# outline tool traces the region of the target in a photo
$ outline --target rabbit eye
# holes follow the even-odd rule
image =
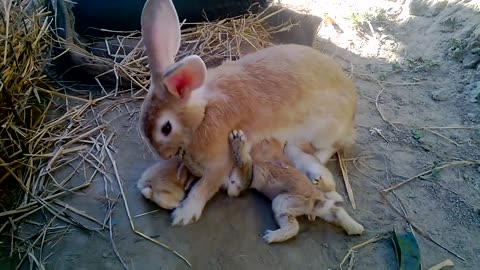
[[[168,120],[162,127],[161,131],[164,136],[168,136],[170,133],[172,129],[171,123]]]

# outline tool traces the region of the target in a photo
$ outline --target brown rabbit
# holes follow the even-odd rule
[[[175,63],[174,59],[180,45],[180,29],[176,12],[171,0],[148,0],[145,4],[142,15],[142,31],[151,74],[151,85],[141,110],[141,127],[143,134],[159,155],[165,159],[175,156],[183,149],[192,155],[192,159],[200,165],[203,176],[192,188],[191,192],[172,214],[174,225],[191,223],[199,218],[206,204],[219,189],[233,166],[227,135],[234,129],[242,129],[252,144],[267,138],[275,138],[282,143],[288,141],[287,154],[295,163],[295,167],[313,179],[321,178],[326,186],[333,190],[335,186],[332,176],[324,164],[337,149],[353,142],[356,95],[353,83],[333,60],[310,47],[297,45],[278,45],[247,55],[236,61],[227,61],[220,66],[207,71],[204,63],[197,55],[188,56]],[[314,149],[312,156],[299,149],[300,144],[310,144]]]
[[[275,218],[280,228],[276,230],[267,230],[263,238],[269,243],[276,242],[281,242],[291,238],[298,234],[299,226],[296,216],[307,215],[311,221],[318,217],[342,227],[350,235],[363,233],[363,226],[350,217],[343,207],[343,199],[336,191],[324,192],[316,188],[305,175],[298,171],[284,154],[283,145],[276,139],[264,140],[252,146],[251,156],[246,147],[246,138],[241,130],[234,130],[229,136],[235,167],[227,187],[229,194],[237,194],[249,188],[256,189],[272,200],[272,207]]]
[[[137,186],[145,198],[151,200],[163,209],[172,209],[176,208],[184,197],[186,191],[196,178],[182,165],[180,158],[176,157],[168,160],[161,160],[146,170],[142,175],[140,179],[137,183]]]
[[[201,170],[188,154],[182,153],[183,162],[181,157],[176,157],[166,160],[161,160],[144,172],[137,183],[137,186],[145,198],[151,200],[163,209],[173,209],[177,207],[185,196],[186,191],[198,177],[185,168],[183,161],[197,173]],[[253,167],[249,153],[246,151],[243,133],[239,132],[233,132],[230,136],[230,142],[233,146],[232,151],[235,166],[230,173],[230,177],[222,186],[230,196],[238,196],[241,191],[247,190],[250,186],[252,179],[251,175]],[[281,146],[277,141],[271,141],[271,145],[264,143],[257,143],[253,151],[257,154],[261,148],[263,160],[267,160],[272,162],[276,165],[287,166],[290,162],[281,161],[286,158],[278,152]],[[336,192],[330,192],[326,194],[337,194],[335,198],[337,202],[344,200]],[[304,180],[306,175],[302,175],[299,179]],[[318,186],[323,192],[322,186]],[[303,184],[299,181],[298,185]]]

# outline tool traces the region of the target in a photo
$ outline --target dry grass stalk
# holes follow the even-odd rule
[[[370,159],[376,157],[372,155],[367,155],[365,156],[360,156],[353,158],[343,158],[343,161],[346,162],[354,162],[361,159]],[[329,162],[333,161],[337,161],[337,159],[333,158],[332,158],[328,160]]]
[[[154,210],[143,213],[135,215],[133,218],[137,218],[152,214],[160,211],[161,210],[157,209],[155,210]]]
[[[348,196],[352,206],[353,210],[356,210],[356,204],[354,198],[353,191],[350,184],[347,167],[341,151],[338,151],[337,153],[339,165],[341,170],[344,181]]]
[[[450,249],[436,240],[428,233],[420,228],[408,215],[404,204],[397,195],[394,190],[391,190],[391,193],[396,196],[394,197],[396,198],[400,205],[400,209],[397,208],[388,198],[388,193],[384,192],[381,192],[381,194],[384,199],[392,209],[400,215],[408,223],[410,227],[412,232],[415,230],[417,232],[422,236],[424,237],[436,245],[441,248],[460,259],[460,260],[465,261],[466,259]]]
[[[96,100],[73,97],[58,91],[45,75],[45,69],[51,61],[50,53],[53,41],[49,33],[51,19],[45,9],[33,9],[31,1],[17,1],[7,0],[0,7],[0,50],[2,62],[0,66],[0,145],[0,237],[11,226],[10,242],[11,256],[19,252],[19,267],[27,261],[41,269],[47,257],[42,257],[42,246],[56,237],[46,237],[47,232],[50,236],[53,229],[53,220],[90,230],[96,230],[74,219],[73,215],[77,215],[94,223],[102,224],[86,213],[58,200],[63,194],[71,194],[89,186],[98,172],[94,170],[91,175],[85,174],[86,182],[75,185],[70,182],[72,176],[88,162],[77,155],[83,152],[96,155],[95,147],[97,143],[86,144],[85,141],[94,141],[93,137],[100,131],[107,128],[103,125],[94,125],[87,118],[87,112],[105,97]],[[25,235],[29,235],[29,230],[41,225],[30,222],[25,224],[27,218],[38,212],[44,212],[44,217],[52,217],[40,235],[34,241],[26,240]],[[72,166],[74,172],[63,179],[56,179],[52,173]],[[21,222],[26,225],[20,227]]]
[[[350,248],[347,253],[342,260],[339,265],[340,269],[343,270],[343,266],[348,259],[350,259],[348,269],[352,269],[353,267],[353,261],[355,261],[351,258],[353,257],[355,252],[356,252],[360,249],[366,246],[384,239],[388,238],[389,237],[385,234],[380,234],[382,235],[377,235],[370,239],[364,242],[358,244]]]
[[[290,29],[294,25],[289,22],[276,26],[267,25],[267,19],[284,10],[280,9],[273,12],[268,8],[259,13],[248,13],[244,15],[217,21],[209,21],[197,23],[183,23],[181,47],[177,55],[177,59],[181,59],[187,55],[196,54],[204,60],[207,66],[215,66],[226,60],[235,60],[247,52],[252,52],[259,49],[271,46],[272,34]],[[119,85],[125,82],[135,89],[141,89],[147,91],[149,83],[149,70],[147,64],[147,60],[139,31],[123,35],[94,42],[90,49],[82,44],[76,44],[71,41],[59,41],[70,51],[79,65],[85,65],[95,73],[97,82],[106,93],[106,87],[102,82],[102,78],[115,83],[114,93],[119,94]],[[145,92],[141,91],[133,95],[136,97]],[[93,53],[102,51],[101,56]],[[100,51],[98,47],[103,47]]]
[[[1,16],[2,14],[1,28],[4,32],[0,37],[0,50],[3,54],[3,61],[0,67],[0,124],[2,128],[0,132],[0,151],[1,155],[0,166],[1,183],[9,178],[19,179],[30,173],[24,171],[26,167],[33,165],[25,155],[25,153],[36,152],[45,146],[40,142],[32,142],[31,140],[37,134],[41,121],[46,117],[44,108],[50,105],[43,102],[38,91],[39,86],[43,85],[44,80],[43,70],[45,65],[44,54],[48,54],[49,41],[47,33],[49,21],[44,19],[46,14],[43,10],[39,10],[28,16],[25,11],[12,1],[5,1],[9,4],[2,5]]]
[[[132,231],[138,235],[158,245],[170,251],[183,260],[187,265],[191,267],[191,263],[184,257],[176,251],[171,248],[168,246],[146,235],[142,232],[136,229],[130,211],[123,187],[122,181],[119,173],[117,167],[116,162],[110,150],[110,149],[107,148],[106,150],[111,162],[113,166],[115,176],[117,180],[121,193],[125,206],[125,208],[130,224]]]
[[[427,269],[430,270],[440,270],[446,267],[453,267],[454,265],[454,263],[449,259],[448,259],[436,265],[429,268]]]
[[[418,174],[405,180],[386,189],[382,190],[381,194],[382,193],[387,194],[387,193],[396,189],[420,177],[432,173],[433,171],[437,171],[443,169],[454,166],[465,166],[476,165],[480,165],[480,160],[475,160],[471,161],[453,161],[444,163],[437,166],[436,167]]]

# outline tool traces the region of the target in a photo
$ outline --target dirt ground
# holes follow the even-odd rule
[[[480,160],[480,3],[476,1],[431,0],[371,1],[350,0],[298,1],[281,1],[285,5],[296,3],[292,8],[324,18],[313,46],[334,57],[352,77],[358,89],[357,137],[355,145],[345,151],[346,158],[355,158],[347,166],[357,209],[353,210],[349,202],[337,161],[333,159],[329,165],[337,180],[338,191],[345,197],[347,211],[366,228],[363,236],[347,236],[341,229],[321,221],[309,222],[304,218],[300,219],[300,234],[286,243],[267,245],[261,238],[263,231],[276,227],[270,208],[270,202],[254,191],[241,198],[230,198],[221,192],[210,202],[199,222],[183,227],[171,227],[169,211],[161,210],[143,198],[136,186],[139,175],[156,160],[141,140],[137,128],[140,102],[123,104],[105,116],[115,137],[115,160],[134,224],[137,230],[171,247],[188,259],[194,269],[340,269],[339,264],[351,247],[378,235],[390,234],[393,229],[402,232],[413,227],[421,250],[423,268],[427,268],[449,258],[455,263],[454,269],[480,269],[480,166],[455,165],[428,173],[397,189],[387,197],[398,212],[381,196],[380,191],[404,180],[447,162]],[[116,180],[97,177],[88,189],[70,195],[65,201],[93,217],[103,218],[109,207],[107,202],[116,201],[112,216],[112,236],[115,248],[129,269],[189,269],[185,263],[171,252],[143,238],[132,231]],[[109,233],[70,228],[60,240],[45,245],[43,255],[47,269],[122,269],[122,264],[115,254]],[[354,256],[353,269],[398,269],[391,238],[385,238],[359,249]],[[84,182],[86,178],[80,173],[73,181]],[[85,226],[98,227],[95,223],[83,220]],[[113,166],[107,169],[113,174]],[[139,217],[134,216],[155,211]]]

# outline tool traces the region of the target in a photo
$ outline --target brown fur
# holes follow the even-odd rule
[[[309,143],[314,147],[317,165],[311,178],[321,177],[319,168],[327,169],[321,164],[339,148],[351,143],[354,137],[354,120],[356,97],[354,85],[342,70],[332,59],[309,47],[298,45],[283,45],[275,46],[247,55],[235,62],[227,61],[219,67],[205,71],[198,57],[189,56],[174,64],[172,52],[176,52],[179,29],[161,27],[175,23],[175,11],[170,1],[148,0],[142,16],[142,29],[151,67],[152,81],[149,92],[142,107],[141,122],[144,135],[160,156],[165,159],[177,155],[182,148],[187,151],[203,170],[203,176],[183,203],[173,212],[173,224],[187,224],[199,218],[205,205],[218,190],[227,177],[233,165],[227,138],[232,129],[242,129],[253,144],[271,136],[282,142],[288,141],[290,145]],[[175,124],[171,134],[162,137],[160,130],[167,120]],[[330,188],[334,189],[334,180],[329,178]],[[303,166],[306,171],[310,166]]]
[[[313,53],[310,48],[290,45],[294,48],[282,47],[272,47],[271,51],[291,51],[293,55],[283,63],[278,60],[276,66],[278,70],[267,69],[264,62],[273,61],[271,57],[257,62],[239,61],[238,65],[228,63],[220,68],[209,71],[206,85],[217,97],[210,101],[204,108],[168,98],[158,100],[158,94],[153,94],[154,100],[145,111],[143,120],[145,135],[158,151],[174,155],[181,146],[192,154],[195,161],[204,167],[205,176],[198,185],[198,195],[205,204],[218,189],[232,166],[227,141],[229,130],[242,128],[249,137],[274,135],[275,130],[294,127],[310,114],[316,114],[319,118],[323,115],[336,115],[340,119],[351,119],[354,113],[355,95],[353,87],[345,77],[331,75],[315,81],[312,85],[304,85],[303,77],[306,71],[303,65],[310,62],[310,68],[317,70],[319,74],[328,74],[341,71],[327,58],[318,53]],[[177,117],[183,129],[176,132],[182,135],[169,144],[174,149],[162,149],[152,138],[153,123],[164,111],[173,112]],[[325,104],[331,104],[336,106],[318,105],[319,98],[303,98],[308,92],[297,91],[300,88],[311,91],[322,88],[322,92],[308,93],[314,96],[320,95]],[[332,143],[342,146],[351,142],[352,136],[347,136],[346,140],[342,137]],[[324,130],[336,129],[337,122],[332,122]],[[345,87],[338,87],[340,77],[345,81]],[[353,130],[353,123],[348,124]],[[281,67],[290,66],[288,70]]]
[[[172,209],[176,208],[184,197],[185,190],[195,179],[195,177],[189,173],[187,169],[181,167],[181,160],[175,158],[168,160],[162,160],[158,162],[145,171],[137,183],[137,186],[145,198],[151,200],[163,209]]]
[[[235,167],[231,170],[230,179],[224,184],[230,195],[235,196],[249,188],[257,189],[273,201],[272,206],[277,222],[281,228],[276,231],[267,231],[264,238],[268,243],[284,241],[298,234],[298,223],[295,217],[301,215],[307,215],[309,220],[313,221],[318,216],[328,221],[341,226],[350,234],[361,234],[364,228],[350,217],[343,208],[343,200],[338,193],[319,190],[301,173],[293,167],[291,161],[287,159],[283,153],[283,146],[277,139],[265,140],[254,145],[249,153],[246,146],[246,139],[242,131],[234,131],[228,135]],[[145,198],[152,200],[159,206],[165,209],[173,209],[179,205],[185,194],[185,190],[196,178],[181,166],[181,160],[174,158],[169,160],[162,160],[147,170],[137,184]]]
[[[252,146],[251,156],[245,150],[246,139],[242,131],[235,130],[229,136],[237,172],[235,177],[229,183],[228,189],[229,193],[238,193],[247,188],[252,188],[258,190],[272,200],[272,208],[277,222],[280,228],[274,231],[267,231],[263,238],[269,243],[284,241],[293,237],[298,233],[299,226],[295,216],[306,215],[313,221],[317,216],[343,227],[348,234],[359,234],[363,233],[363,227],[349,216],[343,208],[341,196],[335,192],[324,192],[318,189],[310,182],[308,178],[293,167],[283,153],[283,146],[277,139],[265,140]],[[249,167],[253,167],[253,174],[245,174]],[[244,184],[251,182],[251,186]]]
[[[338,116],[339,119],[350,118],[355,114],[355,95],[354,86],[333,60],[310,48],[297,45],[284,45],[274,47],[258,52],[254,56],[248,55],[236,62],[228,62],[218,68],[209,70],[206,87],[221,98],[217,98],[208,103],[205,109],[205,116],[191,140],[190,152],[194,153],[196,162],[207,163],[212,158],[211,154],[222,153],[228,145],[225,140],[232,129],[242,129],[248,137],[254,134],[270,133],[276,130],[294,126],[305,119],[308,114]],[[306,81],[305,74],[312,76],[319,74],[320,78]],[[334,141],[342,146],[351,142]],[[322,104],[317,103],[322,99]],[[288,52],[288,56],[283,55]],[[332,123],[332,127],[337,125]]]

